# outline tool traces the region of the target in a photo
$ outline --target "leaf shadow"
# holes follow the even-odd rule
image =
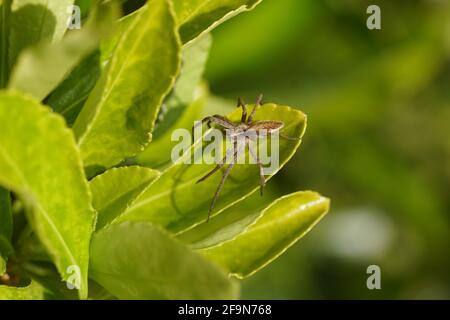
[[[10,17],[10,27],[9,40],[10,46],[9,51],[10,53],[8,58],[10,70],[11,70],[24,50],[37,44],[43,41],[51,41],[51,35],[55,34],[57,21],[53,13],[46,6],[35,4],[28,4],[15,11],[12,11]]]
[[[173,182],[170,194],[170,200],[173,207],[178,215],[180,216],[184,215],[180,209],[177,204],[176,197],[176,193],[177,185],[179,185],[182,180],[183,177],[186,173],[189,167],[190,166],[182,165],[179,170],[178,170],[174,176]]]

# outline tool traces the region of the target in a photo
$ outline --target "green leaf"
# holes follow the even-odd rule
[[[117,221],[132,220],[146,220],[164,227],[173,232],[179,232],[192,227],[201,222],[205,221],[208,215],[208,209],[221,177],[220,173],[212,176],[200,184],[196,184],[197,180],[213,169],[214,165],[201,164],[189,165],[179,163],[172,166],[162,173],[160,179],[151,186],[140,196],[136,200],[127,211],[117,219]],[[259,183],[259,171],[257,166],[252,164],[241,165],[237,164],[225,184],[220,196],[216,203],[212,216],[216,215],[228,207],[240,201],[258,189]],[[280,120],[286,123],[282,133],[290,137],[302,137],[306,128],[306,117],[302,112],[283,106],[277,106],[273,104],[266,104],[256,113],[255,120]],[[279,171],[292,156],[300,145],[300,141],[279,140]],[[240,109],[232,113],[230,118],[236,122],[240,118]]]
[[[93,205],[98,214],[98,219],[96,228],[99,230],[112,221],[126,210],[133,201],[153,182],[160,176],[159,172],[151,169],[135,166],[126,167],[113,168],[98,176],[89,182],[93,197]]]
[[[207,91],[205,85],[201,84],[202,77],[204,72],[212,41],[211,35],[207,34],[184,46],[182,52],[183,62],[180,74],[170,94],[165,100],[163,105],[159,113],[158,118],[153,135],[153,142],[150,146],[154,144],[156,139],[158,139],[164,134],[168,132],[181,117],[185,118],[186,109],[195,99],[199,99]]]
[[[193,252],[161,230],[147,222],[125,222],[120,224],[111,225],[94,235],[91,246],[91,253],[90,274],[93,279],[119,299],[229,299],[236,298],[237,292],[235,285],[222,270],[199,255]]]
[[[13,0],[11,8],[9,51],[9,67],[12,68],[23,50],[36,44],[43,41],[53,43],[60,41],[67,29],[69,17],[71,16],[71,11],[67,9],[74,3],[74,0],[60,0],[56,1],[40,0]]]
[[[33,95],[42,101],[64,78],[73,69],[87,56],[93,52],[99,44],[102,37],[109,33],[110,26],[118,15],[118,8],[114,5],[102,5],[95,12],[86,25],[80,30],[76,30],[69,33],[62,41],[49,44],[45,42],[26,50],[20,57],[17,64],[12,73],[9,85],[9,88],[19,90]]]
[[[28,277],[32,279],[32,282],[38,284],[44,288],[45,288],[45,300],[78,300],[78,291],[69,289],[66,283],[62,281],[60,276],[54,265],[47,261],[41,262],[33,261],[34,257],[26,256],[27,261],[22,262],[20,265],[21,271]],[[89,293],[91,293],[91,287],[89,284]]]
[[[11,3],[12,0],[0,0],[0,88],[6,87],[9,77],[9,67],[8,54],[10,27]]]
[[[172,0],[176,17],[180,28],[180,34],[183,45],[189,42],[200,36],[210,31],[225,21],[233,17],[242,12],[251,10],[263,0],[211,0],[207,1],[201,0]],[[103,58],[107,60],[112,50],[120,37],[120,35],[142,11],[146,10],[147,5],[143,5],[145,6],[122,18],[119,23],[119,31],[116,37],[107,42],[102,46]]]
[[[24,287],[16,287],[6,286],[0,285],[0,300],[43,300],[45,297],[45,289],[41,285],[36,282],[31,282],[30,286]]]
[[[177,238],[187,244],[193,249],[199,249],[216,245],[233,238],[245,231],[249,226],[255,223],[257,219],[261,216],[264,208],[274,201],[275,195],[268,194],[266,189],[262,198],[260,193],[256,192],[242,201],[226,209],[220,214],[213,217],[208,221],[202,223],[187,231],[177,235]]]
[[[101,70],[99,58],[99,52],[95,52],[83,60],[70,74],[49,96],[45,101],[45,104],[51,106],[53,110],[61,114],[65,118],[68,125],[72,125],[75,121],[78,115],[92,90],[95,86],[101,74]]]
[[[92,92],[73,127],[76,134],[85,166],[94,168],[103,167],[108,168],[120,162],[124,159],[135,155],[144,148],[151,138],[151,134],[158,111],[163,99],[172,86],[179,68],[180,56],[180,45],[175,21],[167,0],[153,0],[140,13],[120,39],[110,63]]]
[[[198,90],[199,92],[199,97],[189,106],[185,109],[183,114],[178,119],[175,124],[166,130],[163,134],[152,141],[142,153],[138,155],[137,160],[138,164],[144,165],[150,167],[159,168],[170,163],[171,159],[171,154],[173,147],[179,142],[171,140],[173,129],[180,129],[182,128],[190,130],[195,120],[199,118],[202,110],[206,102],[207,97],[207,93],[205,88],[200,87]]]
[[[84,18],[92,8],[94,4],[94,0],[75,0],[75,5],[79,6],[80,8],[81,13],[81,17]]]
[[[179,106],[187,106],[193,101],[196,95],[196,88],[200,85],[206,66],[207,61],[212,43],[212,35],[207,34],[184,46],[182,52],[182,58],[183,64],[180,73],[180,75],[176,82],[173,90],[165,103],[168,109]]]
[[[72,125],[85,103],[89,95],[94,88],[96,83],[100,76],[102,70],[104,70],[114,53],[116,46],[124,32],[129,28],[140,11],[135,12],[119,19],[113,25],[114,33],[102,41],[100,45],[99,56],[92,57],[87,59],[76,69],[56,91],[60,91],[53,97],[49,97],[49,103],[53,106],[54,103],[58,108],[58,100],[61,99],[65,107],[57,109],[64,109],[63,114]],[[65,103],[66,95],[70,101]]]
[[[10,192],[0,186],[0,236],[2,236],[9,241],[12,236],[12,218],[11,203],[11,199]]]
[[[4,274],[6,270],[6,264],[8,257],[12,252],[12,247],[10,241],[11,241],[13,224],[12,218],[11,205],[10,192],[5,189],[0,187],[0,275]]]
[[[97,283],[91,279],[90,278],[89,287],[89,299],[92,300],[116,300],[118,299],[114,296],[104,288]]]
[[[174,5],[178,20],[181,26],[180,31],[181,37],[184,43],[188,42],[203,33],[209,31],[218,25],[242,12],[253,9],[262,0],[212,0],[208,1],[200,0],[174,0]]]
[[[16,193],[27,206],[27,215],[33,229],[50,254],[64,280],[68,280],[72,274],[69,267],[78,265],[81,273],[81,281],[80,297],[87,297],[87,276],[89,245],[90,238],[93,228],[95,215],[91,205],[91,198],[74,138],[71,131],[66,128],[63,119],[40,105],[37,101],[17,93],[3,92],[0,97],[0,184]]]
[[[124,34],[132,25],[137,18],[141,13],[142,11],[146,10],[146,5],[140,9],[134,12],[119,19],[115,24],[115,31],[114,35],[109,38],[102,41],[100,48],[101,54],[101,64],[104,65],[112,58],[115,49],[121,38]]]
[[[227,269],[232,274],[240,278],[246,277],[256,272],[268,264],[279,256],[292,245],[312,229],[328,211],[329,207],[329,200],[313,192],[297,192],[278,199],[266,208],[262,213],[262,217],[255,223],[242,233],[236,237],[211,247],[199,250],[203,254],[210,259]]]

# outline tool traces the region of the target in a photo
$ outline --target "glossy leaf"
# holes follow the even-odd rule
[[[129,220],[146,220],[164,227],[173,232],[180,232],[206,220],[210,203],[221,178],[220,172],[200,184],[196,184],[197,180],[213,169],[214,165],[201,164],[189,165],[179,163],[172,166],[163,172],[159,180],[151,186],[140,196],[136,200],[127,211],[119,217],[118,221]],[[252,164],[236,165],[225,184],[214,210],[212,216],[245,198],[257,189],[259,184],[259,171],[257,166]],[[290,137],[302,137],[306,128],[306,117],[302,112],[283,106],[277,106],[273,104],[266,104],[256,113],[255,120],[279,120],[284,121],[285,127],[281,132]],[[279,147],[279,165],[278,170],[291,158],[299,146],[301,141],[280,140]],[[237,110],[230,117],[236,121],[240,118],[241,110]]]
[[[181,26],[180,30],[181,38],[185,43],[193,39],[202,33],[208,31],[230,18],[244,11],[252,10],[262,0],[214,0],[210,1],[196,0],[174,0],[174,6]]]
[[[0,300],[43,300],[45,297],[45,289],[41,285],[36,282],[31,282],[30,286],[24,287],[15,287],[0,285]]]
[[[10,192],[5,189],[0,187],[0,276],[6,271],[6,265],[8,257],[12,252],[11,240],[12,234],[13,223],[12,218],[11,205]]]
[[[206,221],[178,235],[176,237],[194,249],[199,249],[213,246],[234,238],[246,230],[251,225],[255,223],[261,216],[264,208],[274,201],[274,195],[268,193],[265,189],[263,198],[258,191],[254,193],[250,196],[225,210],[220,214],[213,217],[208,221]]]
[[[180,29],[181,40],[185,44],[210,31],[217,26],[240,13],[251,10],[263,0],[212,0],[208,1],[200,0],[172,0],[174,9]],[[146,10],[146,4],[143,7],[132,13],[122,18],[119,22],[119,29],[116,37],[106,41],[102,47],[102,61],[108,60],[112,50],[120,38],[120,36],[142,11]]]
[[[9,87],[15,89],[31,94],[42,101],[64,78],[79,62],[96,49],[100,42],[100,39],[108,33],[111,25],[118,15],[118,8],[114,5],[102,5],[94,12],[93,16],[81,30],[76,30],[71,32],[60,42],[48,44],[44,42],[32,48],[25,50],[19,59],[17,65],[12,72]]]
[[[235,285],[222,270],[199,255],[193,252],[163,231],[147,222],[123,222],[125,223],[111,225],[94,235],[91,247],[91,256],[90,273],[92,278],[119,299],[229,299],[236,298],[237,292]]]
[[[241,234],[224,242],[208,248],[201,249],[200,252],[209,258],[225,268],[232,274],[240,278],[248,276],[254,273],[272,261],[284,252],[288,248],[312,229],[328,211],[329,205],[329,200],[313,192],[298,192],[278,199],[266,208],[262,213],[262,217]]]
[[[166,0],[153,0],[140,13],[120,39],[110,63],[92,92],[73,127],[76,134],[85,166],[93,168],[100,167],[108,168],[136,154],[144,148],[151,138],[151,134],[158,111],[163,99],[170,89],[178,71],[180,46],[175,19]]]
[[[0,184],[16,193],[26,205],[28,218],[33,229],[50,254],[64,280],[68,280],[71,273],[69,266],[79,266],[81,273],[81,297],[87,297],[87,276],[89,243],[94,223],[94,212],[91,206],[91,198],[84,175],[78,151],[72,132],[67,129],[62,118],[43,107],[35,100],[17,93],[2,92],[0,98]]]
[[[54,43],[60,41],[67,29],[69,18],[72,12],[68,9],[74,2],[74,0],[60,0],[56,1],[40,0],[13,0],[11,8],[9,48],[9,67],[12,68],[23,50],[32,46],[40,42],[47,42]]]
[[[98,214],[97,227],[98,231],[125,211],[132,202],[153,182],[159,177],[159,172],[151,169],[135,166],[126,167],[113,168],[98,176],[89,182],[93,197],[93,205]]]

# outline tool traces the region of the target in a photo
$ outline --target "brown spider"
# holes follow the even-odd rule
[[[247,118],[247,106],[241,98],[238,98],[237,108],[242,107],[242,112],[241,121],[236,123],[221,115],[216,115],[205,117],[199,124],[201,125],[206,123],[210,129],[212,124],[216,124],[226,130],[228,137],[232,138],[234,146],[225,152],[226,154],[221,163],[200,179],[196,183],[204,181],[225,166],[227,159],[233,154],[233,161],[229,163],[216,190],[212,201],[209,208],[207,221],[209,221],[211,214],[217,199],[224,185],[226,179],[237,162],[238,151],[237,144],[238,137],[245,137],[245,143],[244,148],[247,148],[250,138],[248,134],[251,130],[255,137],[259,137],[261,130],[270,134],[279,131],[284,127],[284,122],[277,120],[264,120],[252,122],[257,110],[262,104],[263,95],[260,95],[257,100],[249,116]],[[259,167],[260,175],[260,192],[262,196],[266,181],[263,171],[263,166],[258,156],[254,152],[253,148],[248,148],[249,152],[256,163]],[[293,138],[285,136],[279,133],[279,137],[289,140],[302,140],[299,138]],[[196,126],[194,126],[192,130],[193,134]]]

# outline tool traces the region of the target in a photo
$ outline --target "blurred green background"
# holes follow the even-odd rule
[[[450,0],[424,1],[296,0],[265,0],[256,9],[229,21],[213,32],[214,42],[206,73],[213,94],[230,99],[230,103],[240,96],[253,101],[259,92],[264,93],[266,101],[293,106],[307,113],[309,126],[300,151],[282,172],[268,184],[273,195],[280,195],[300,190],[315,190],[332,199],[332,210],[314,230],[272,264],[243,282],[242,298],[271,299],[359,298],[380,299],[450,298],[449,228],[450,190]],[[382,30],[368,30],[366,26],[366,9],[372,3],[381,7]],[[367,267],[374,264],[381,267],[381,290],[367,290]]]

